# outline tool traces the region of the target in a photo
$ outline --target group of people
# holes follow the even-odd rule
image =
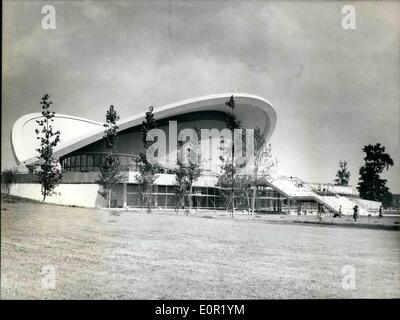
[[[317,215],[320,220],[322,220],[325,212],[325,206],[321,204],[319,204],[318,207]],[[356,204],[353,208],[353,218],[356,223],[359,218],[360,217],[359,210],[359,206],[357,205]],[[342,216],[342,205],[340,205],[338,211],[333,213],[333,218],[339,217],[340,219]],[[379,208],[379,213],[378,217],[381,219],[383,219],[383,209],[381,205]],[[298,207],[297,214],[300,215],[301,215],[302,208],[300,206],[300,210]],[[306,210],[304,214],[306,215]]]
[[[358,205],[355,205],[353,208],[353,218],[356,223],[359,218],[359,209]],[[342,215],[342,207],[341,204],[337,213],[334,213],[333,217],[341,217]],[[383,219],[383,209],[381,205],[379,208],[379,213],[378,217],[381,219]]]

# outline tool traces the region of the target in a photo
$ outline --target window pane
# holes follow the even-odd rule
[[[208,198],[208,207],[211,208],[215,208],[216,206],[216,201],[215,203],[216,198],[211,196],[209,197]]]
[[[100,168],[102,163],[101,160],[101,155],[95,155],[94,162],[94,166],[99,168],[99,166]]]
[[[164,208],[165,208],[166,202],[166,196],[164,195],[158,195],[157,198],[157,206]]]
[[[71,156],[70,159],[70,166],[71,170],[75,170],[75,156]]]
[[[264,199],[256,199],[256,208],[259,210],[265,210],[265,209],[267,205],[266,200]]]
[[[69,156],[66,160],[66,170],[69,171],[70,169],[70,158]]]
[[[80,160],[81,156],[80,155],[76,155],[78,156],[75,156],[75,169],[76,171],[80,171]]]
[[[174,195],[168,195],[167,198],[167,208],[175,208],[176,206],[176,199]]]
[[[130,206],[135,207],[139,206],[138,197],[139,197],[138,194],[127,194],[127,205]]]
[[[224,198],[220,197],[218,198],[216,198],[216,207],[219,208],[224,208],[225,206]]]
[[[130,193],[138,193],[139,191],[138,185],[136,184],[128,184],[127,187],[127,192]]]
[[[93,169],[93,155],[88,155],[87,158],[87,167],[88,171],[92,171]]]
[[[82,155],[81,158],[81,170],[83,171],[87,171],[87,159],[86,155]]]
[[[197,204],[199,208],[203,208],[206,207],[206,197],[200,196],[198,197],[197,198]]]

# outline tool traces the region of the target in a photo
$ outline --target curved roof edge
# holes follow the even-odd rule
[[[225,102],[233,95],[238,109],[248,106],[252,108],[258,109],[264,113],[266,119],[261,119],[257,117],[253,120],[254,113],[243,110],[236,115],[241,122],[250,122],[252,126],[264,126],[264,134],[267,140],[271,137],[275,127],[277,118],[276,113],[269,102],[259,96],[241,93],[224,93],[210,95],[184,100],[156,108],[154,108],[154,114],[157,119],[162,119],[176,115],[200,111],[220,111],[227,112]],[[79,133],[66,139],[61,136],[63,142],[54,150],[54,156],[59,157],[74,151],[99,140],[102,139],[104,131],[103,123],[83,118],[62,114],[56,114],[56,118],[62,118],[85,123],[92,128],[92,129],[83,134]],[[36,156],[23,156],[28,154],[25,151],[27,147],[24,143],[23,129],[26,123],[33,120],[41,117],[41,113],[30,113],[19,118],[15,123],[12,130],[12,142],[16,157],[20,163],[24,162],[30,164],[38,160]],[[118,122],[119,132],[142,123],[144,116],[144,111],[126,118]]]

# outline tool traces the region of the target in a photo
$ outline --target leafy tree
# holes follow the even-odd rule
[[[234,113],[234,108],[236,107],[236,103],[234,99],[234,98],[233,94],[228,101],[224,104],[230,108],[230,112],[225,114],[225,116],[224,120],[225,124],[228,129],[233,131],[235,129],[241,128],[241,124],[239,120],[236,117]]]
[[[334,180],[335,184],[335,185],[342,186],[348,186],[350,177],[350,172],[347,167],[347,162],[345,161],[340,161],[339,164],[339,168],[336,174],[336,179]]]
[[[187,173],[186,172],[186,165],[185,167],[179,159],[177,161],[178,168],[175,171],[175,183],[174,187],[176,203],[176,210],[178,213],[180,208],[186,209],[185,208],[190,205],[189,204],[187,200],[187,194],[188,192],[186,182]]]
[[[42,113],[42,118],[36,121],[40,128],[35,130],[38,140],[40,140],[40,147],[35,150],[39,153],[39,157],[40,169],[36,174],[41,185],[41,192],[43,196],[43,201],[45,201],[46,196],[50,196],[55,193],[54,189],[62,182],[62,174],[61,167],[57,159],[53,157],[53,149],[57,146],[60,141],[60,131],[53,131],[53,125],[55,113],[56,112],[50,111],[50,107],[53,103],[49,100],[50,96],[46,93],[42,98],[41,103]]]
[[[14,169],[6,169],[1,172],[1,181],[2,191],[9,195],[11,186],[16,182],[17,176],[16,178],[17,171]]]
[[[175,188],[175,193],[177,201],[177,208],[180,206],[186,208],[186,214],[193,206],[192,193],[193,195],[193,184],[200,176],[202,171],[200,165],[200,159],[198,151],[198,146],[196,146],[191,143],[188,145],[186,150],[181,149],[184,142],[180,142],[178,158],[177,162],[178,166],[175,172],[176,177]],[[195,159],[187,159],[190,152],[194,154]]]
[[[229,160],[223,158],[222,174],[219,179],[219,184],[225,188],[225,194],[228,200],[228,207],[230,207],[232,211],[232,217],[234,213],[235,201],[236,196],[247,199],[249,211],[251,206],[251,211],[254,214],[255,206],[256,191],[258,185],[261,180],[270,175],[270,171],[277,163],[277,161],[272,159],[271,146],[266,140],[260,128],[256,128],[254,131],[254,164],[252,165],[247,164],[239,165],[234,161],[234,146],[232,143],[231,154],[228,156]],[[232,111],[226,115],[225,122],[226,126],[232,133],[232,139],[234,136],[234,130],[242,128],[241,127],[240,121],[237,120],[233,112],[236,104],[233,95],[226,104]],[[243,131],[242,138],[242,144],[246,150],[246,138],[245,131]],[[248,188],[252,188],[251,205],[249,202]],[[242,169],[242,166],[248,166],[250,170],[245,170],[245,174]]]
[[[117,121],[120,119],[113,105],[111,105],[107,111],[106,116],[106,122],[103,126],[107,128],[104,132],[103,138],[108,154],[104,157],[102,165],[100,168],[100,175],[97,183],[107,190],[108,194],[108,208],[112,207],[111,206],[111,199],[112,187],[122,181],[122,175],[120,171],[120,160],[117,154],[116,148],[118,140],[118,128]]]
[[[366,154],[364,159],[365,163],[359,170],[360,177],[357,189],[358,189],[361,198],[376,201],[381,201],[386,206],[390,204],[392,196],[388,187],[386,187],[387,179],[381,179],[380,176],[384,169],[388,170],[390,165],[391,166],[395,165],[389,154],[385,153],[385,147],[378,143],[374,145],[368,144],[362,149]]]
[[[218,185],[222,187],[222,193],[225,199],[227,210],[231,209],[231,215],[233,218],[232,207],[235,206],[235,201],[234,197],[241,198],[239,199],[246,198],[247,200],[247,207],[249,210],[250,206],[249,198],[247,190],[251,185],[250,179],[248,175],[243,175],[239,174],[239,169],[240,169],[237,165],[230,162],[227,162],[222,165],[222,174],[218,178]]]
[[[234,109],[236,105],[233,94],[225,104],[228,108],[229,106],[230,112],[226,113],[224,120],[227,130],[228,128],[231,132],[232,139],[231,144],[231,155],[229,155],[227,159],[223,157],[221,159],[224,163],[230,160],[230,164],[226,163],[222,165],[222,174],[219,179],[219,184],[226,188],[225,193],[228,199],[228,207],[231,207],[231,217],[234,218],[235,198],[235,183],[236,185],[235,179],[237,172],[234,156],[234,145],[233,141],[234,135],[234,130],[241,128],[240,122],[236,117],[234,113]],[[231,182],[229,184],[227,179]]]
[[[189,208],[193,208],[193,184],[201,175],[202,171],[199,163],[189,163],[187,166],[187,184],[189,192]]]
[[[257,187],[262,180],[269,177],[273,168],[277,165],[277,160],[272,158],[271,144],[268,144],[266,139],[260,128],[257,127],[254,131],[254,165],[249,175],[250,184],[252,188],[251,207],[251,213],[254,214],[255,210],[255,203]]]
[[[151,213],[151,206],[153,201],[153,186],[160,168],[158,165],[152,164],[147,160],[146,154],[148,149],[155,141],[147,141],[147,135],[150,130],[156,128],[156,123],[153,112],[153,108],[151,105],[145,115],[145,119],[142,123],[142,129],[141,127],[143,145],[144,147],[144,152],[140,153],[136,161],[138,172],[137,179],[140,185],[142,185],[144,190],[142,193],[143,200],[147,208],[147,212]]]
[[[154,183],[158,176],[157,174],[161,169],[156,165],[149,163],[147,160],[145,153],[140,153],[139,158],[136,159],[138,174],[136,177],[137,180],[142,187],[142,198],[146,206],[148,214],[151,212],[151,206],[154,201],[153,192],[153,187]]]

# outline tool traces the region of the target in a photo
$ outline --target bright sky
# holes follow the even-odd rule
[[[400,85],[400,39],[400,2],[389,2],[265,1],[244,2],[230,1],[160,1],[134,2],[99,1],[93,2],[63,1],[5,1],[3,5],[3,26],[2,169],[15,165],[10,139],[12,126],[17,118],[27,113],[40,111],[40,98],[45,93],[49,93],[53,99],[56,112],[102,121],[107,107],[111,104],[115,105],[122,118],[144,111],[149,105],[160,106],[181,100],[215,93],[242,92],[261,96],[271,102],[277,113],[277,126],[271,140],[274,155],[279,160],[279,173],[296,176],[311,182],[333,182],[339,160],[347,160],[351,173],[351,184],[355,186],[358,180],[358,171],[363,162],[362,148],[365,144],[381,142],[396,163],[386,175],[391,192],[400,193]],[[341,7],[350,3],[356,8],[356,30],[344,30],[341,25]],[[45,30],[41,28],[42,6],[50,3],[56,8],[56,30]]]

